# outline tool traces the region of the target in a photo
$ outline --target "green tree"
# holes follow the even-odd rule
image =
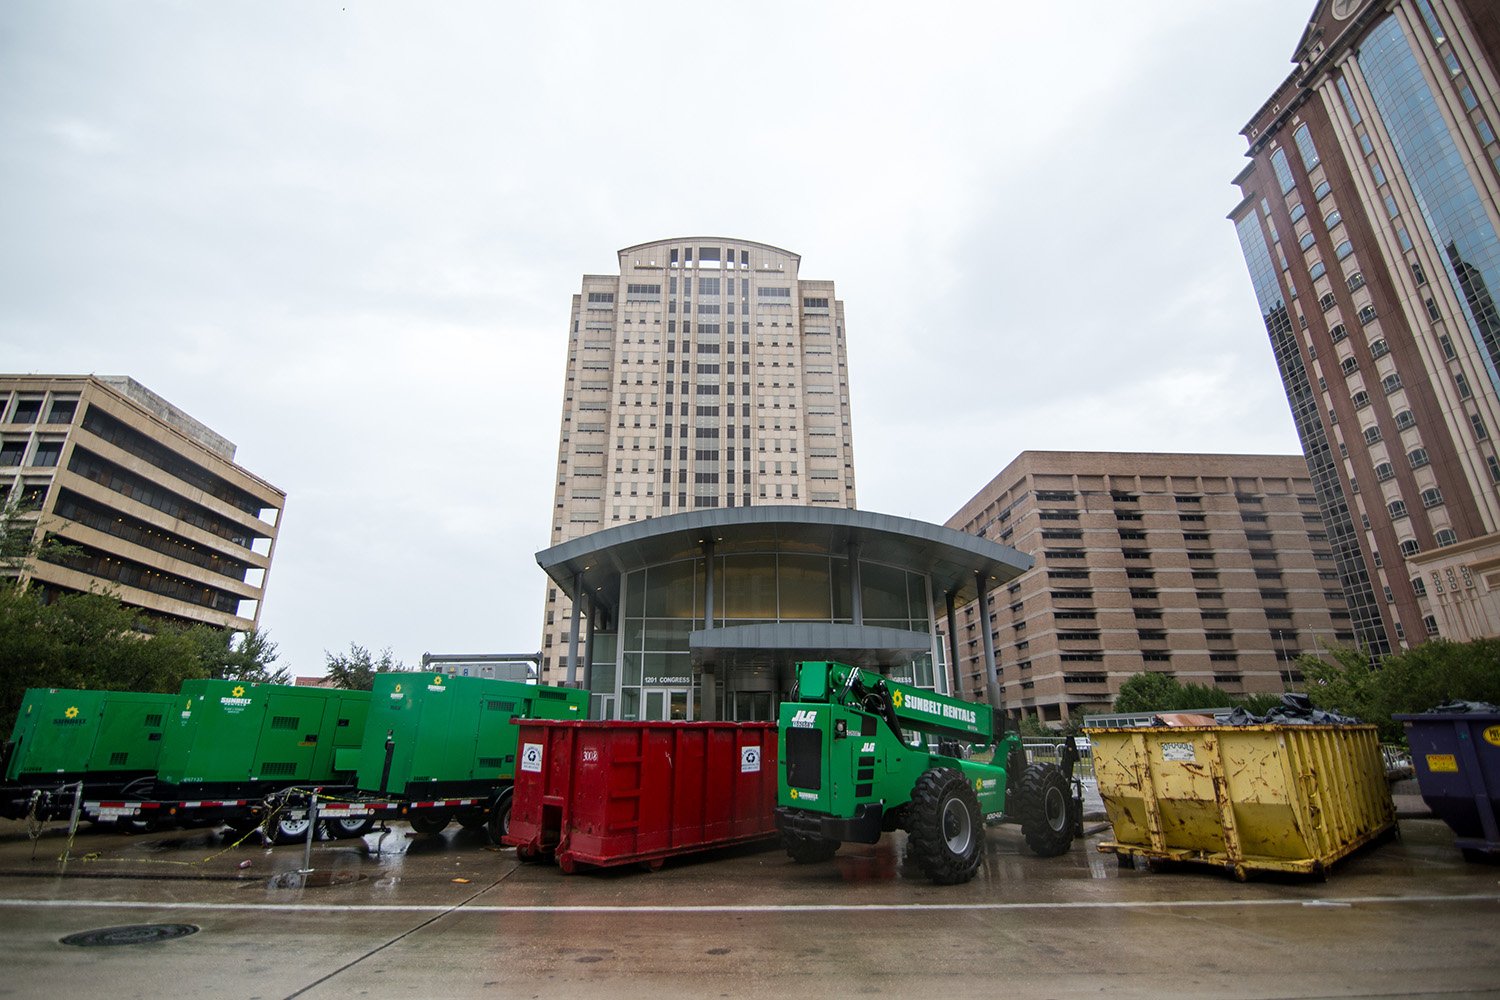
[[[1235,695],[1214,687],[1197,684],[1183,684],[1172,677],[1161,673],[1145,672],[1134,675],[1122,684],[1114,706],[1115,712],[1178,712],[1209,708],[1229,708],[1243,705],[1248,708],[1251,699]],[[1256,704],[1265,707],[1249,709],[1262,712],[1279,701],[1279,696],[1256,696]]]
[[[180,629],[149,622],[108,594],[96,593],[63,595],[44,605],[36,593],[13,586],[0,586],[0,733],[9,733],[26,688],[45,687],[175,692],[184,680],[207,676],[196,643]]]
[[[1307,681],[1308,695],[1318,707],[1337,711],[1377,725],[1386,741],[1404,740],[1403,726],[1391,718],[1394,714],[1417,714],[1452,700],[1482,701],[1500,705],[1500,639],[1489,638],[1462,643],[1436,639],[1389,657],[1375,665],[1363,650],[1349,646],[1327,647],[1321,656],[1306,654],[1297,661]]]
[[[205,676],[216,679],[227,679],[261,683],[283,684],[291,682],[289,671],[271,666],[277,658],[277,644],[271,641],[266,633],[256,629],[241,633],[228,629],[220,629],[205,625],[196,625],[186,630],[186,635],[195,648]]]
[[[326,668],[325,677],[332,687],[350,690],[371,690],[375,673],[409,671],[408,667],[396,659],[388,647],[381,650],[378,657],[372,657],[367,648],[351,642],[348,654],[336,654],[325,651]]]

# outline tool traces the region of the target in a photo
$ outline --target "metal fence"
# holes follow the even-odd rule
[[[1061,765],[1064,747],[1068,738],[1062,737],[1022,737],[1022,743],[1026,751],[1029,762],[1048,762]],[[1078,754],[1078,759],[1074,769],[1077,775],[1093,775],[1092,747],[1085,738],[1074,741]]]

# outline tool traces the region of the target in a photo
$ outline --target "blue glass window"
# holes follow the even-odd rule
[[[1290,219],[1294,223],[1304,217],[1306,213],[1303,205],[1299,201],[1290,209]]]
[[[1359,136],[1359,140],[1362,152],[1366,155],[1373,153],[1373,144],[1368,134],[1362,132]]]
[[[1309,270],[1310,279],[1316,280],[1321,277],[1326,273],[1326,265],[1320,260],[1313,264]]]
[[[1449,49],[1444,49],[1442,54],[1446,65],[1451,75],[1456,76],[1462,73],[1462,69],[1454,53]]]
[[[1315,236],[1312,232],[1308,232],[1299,239],[1299,245],[1301,249],[1305,251],[1311,248],[1315,242]]]
[[[1271,161],[1283,194],[1290,192],[1295,186],[1295,181],[1289,167],[1288,161],[1284,150],[1278,149],[1272,153]]]
[[[1319,163],[1319,156],[1310,135],[1310,128],[1305,123],[1294,131],[1294,138],[1305,167],[1309,172]]]
[[[1440,43],[1446,41],[1446,37],[1436,18],[1433,10],[1428,0],[1417,0],[1417,5],[1428,30],[1434,41]]]
[[[1331,190],[1331,186],[1329,182],[1325,180],[1318,185],[1314,192],[1314,197],[1315,201],[1320,201],[1329,194]]]
[[[1338,324],[1330,329],[1330,335],[1334,343],[1340,342],[1347,337],[1347,330],[1343,324]]]
[[[1372,174],[1378,187],[1383,186],[1387,183],[1387,179],[1381,164],[1377,161],[1372,161],[1371,166]]]
[[[1341,222],[1341,213],[1336,209],[1325,216],[1325,228],[1330,230]]]
[[[1398,238],[1401,248],[1405,251],[1409,251],[1413,249],[1413,244],[1408,232],[1404,227],[1398,227],[1397,232]]]
[[[1352,252],[1352,245],[1348,240],[1340,242],[1335,249],[1335,254],[1338,260],[1342,260],[1348,257]]]
[[[1361,123],[1361,117],[1352,97],[1350,89],[1344,77],[1340,76],[1336,81],[1336,85],[1343,100],[1344,105],[1352,123],[1357,124]]]
[[[1393,195],[1387,192],[1384,196],[1384,203],[1390,218],[1394,219],[1399,215],[1399,211]]]
[[[1491,143],[1495,142],[1495,135],[1487,121],[1482,118],[1476,122],[1476,127],[1483,143],[1487,145]]]
[[[1471,87],[1467,85],[1463,85],[1460,90],[1460,95],[1466,109],[1472,111],[1477,107],[1477,100]]]

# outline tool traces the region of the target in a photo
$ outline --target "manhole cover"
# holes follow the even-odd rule
[[[199,930],[198,926],[187,924],[146,924],[114,927],[82,932],[62,938],[60,943],[81,947],[133,945],[169,940],[194,934]]]

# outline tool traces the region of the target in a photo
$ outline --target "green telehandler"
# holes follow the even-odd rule
[[[935,883],[956,884],[971,880],[981,864],[986,821],[1018,821],[1027,845],[1044,858],[1068,852],[1081,824],[1081,796],[1072,788],[1073,743],[1066,743],[1062,764],[1029,763],[1017,733],[1006,733],[990,707],[946,696],[839,663],[808,662],[798,665],[797,693],[780,707],[777,823],[791,859],[805,863],[830,860],[843,842],[876,843],[883,833],[903,828],[908,834],[907,859]]]

